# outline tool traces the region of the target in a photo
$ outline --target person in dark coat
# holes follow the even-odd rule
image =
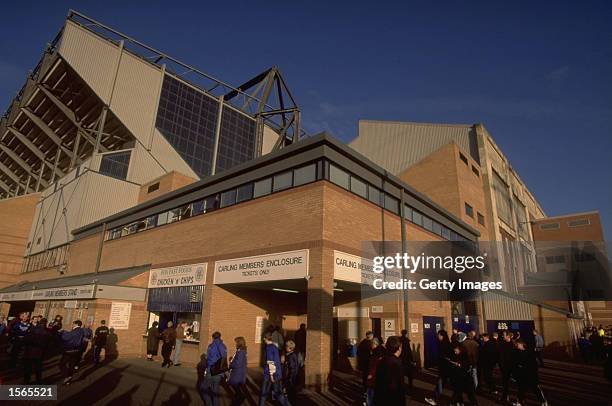
[[[63,384],[66,385],[70,384],[75,370],[75,367],[79,360],[84,338],[84,332],[82,328],[82,322],[79,320],[75,320],[72,325],[72,330],[68,331],[62,330],[60,336],[62,343],[62,357],[60,361],[60,369],[64,379]]]
[[[176,342],[176,331],[174,327],[172,321],[168,321],[167,328],[163,331],[161,335],[162,347],[161,351],[163,359],[162,367],[168,367],[172,366],[171,355]]]
[[[372,406],[374,403],[374,397],[376,381],[376,373],[378,364],[385,354],[385,348],[382,346],[377,338],[373,338],[372,341],[371,353],[369,369],[367,380],[367,387],[368,385],[367,393],[366,406]]]
[[[206,352],[201,354],[200,361],[196,366],[197,376],[196,388],[204,404],[208,406],[209,402],[207,395],[208,387],[207,376],[208,372],[207,357]]]
[[[462,346],[462,351],[465,355],[469,364],[468,372],[471,377],[474,390],[478,387],[478,377],[477,372],[479,349],[479,344],[476,340],[475,336],[475,332],[469,335],[474,338],[468,338],[465,333],[458,333],[457,342]]]
[[[228,383],[234,391],[234,396],[231,403],[232,406],[238,406],[242,404],[246,397],[246,386],[245,388],[247,371],[247,349],[244,337],[237,337],[234,339],[236,347],[236,352],[231,358],[229,366],[230,371]]]
[[[373,404],[377,406],[404,406],[406,402],[406,396],[404,388],[404,374],[401,356],[402,349],[400,339],[395,336],[390,336],[385,343],[386,353],[377,365],[376,372],[376,378],[374,392],[374,400]]]
[[[107,339],[110,332],[109,328],[106,325],[106,321],[101,319],[100,326],[95,330],[93,342],[94,350],[94,363],[96,365],[100,362],[100,358],[102,349],[105,349],[107,343]],[[105,356],[106,358],[106,351]]]
[[[160,334],[158,326],[160,324],[156,321],[154,321],[151,326],[147,331],[147,358],[149,361],[153,361],[153,357],[158,355],[158,351],[160,338]]]
[[[220,386],[223,379],[224,375],[228,368],[227,359],[227,349],[221,338],[221,332],[215,331],[212,335],[212,342],[208,345],[207,352],[208,372],[206,380],[207,382],[207,391],[209,402],[208,404],[215,406],[219,404],[220,396]]]
[[[24,344],[26,336],[31,328],[31,324],[29,320],[29,313],[23,311],[19,316],[18,320],[9,325],[9,335],[11,344],[12,344],[10,352],[9,368],[16,368],[18,359],[22,354],[22,352],[25,348]]]
[[[525,341],[520,339],[515,342],[516,348],[515,353],[516,361],[514,364],[513,375],[516,380],[518,388],[518,405],[524,404],[525,394],[527,390],[531,390],[536,396],[538,400],[541,404],[546,404],[546,400],[542,391],[539,385],[538,368],[535,351],[527,350],[527,345]]]
[[[292,405],[296,405],[297,394],[299,382],[298,378],[301,366],[299,357],[296,348],[295,342],[288,340],[285,344],[285,361],[283,365],[283,382],[287,395],[288,400]]]
[[[361,374],[362,380],[362,384],[364,396],[366,395],[367,387],[367,378],[369,365],[370,361],[371,351],[371,342],[374,337],[373,331],[367,331],[365,337],[358,346],[357,351],[357,366]]]
[[[497,341],[493,339],[486,333],[481,335],[484,344],[480,347],[479,356],[479,361],[484,381],[490,393],[495,394],[497,393],[493,375],[493,371],[499,359],[498,346]]]
[[[290,405],[282,390],[282,369],[279,350],[272,338],[272,333],[268,332],[264,335],[265,350],[264,355],[264,361],[263,382],[261,388],[259,402],[259,406],[264,406],[271,393],[273,396],[281,405],[286,406]]]
[[[512,332],[504,331],[502,337],[502,341],[499,346],[499,365],[501,370],[502,380],[502,394],[500,399],[502,402],[506,402],[508,397],[509,385],[513,370],[514,370],[515,358],[515,351]]]
[[[28,385],[30,382],[32,372],[34,372],[36,379],[36,384],[42,384],[42,371],[43,361],[48,349],[52,342],[53,338],[51,334],[47,329],[47,320],[43,318],[38,321],[36,326],[30,330],[29,334],[25,337],[24,370],[24,384]]]
[[[450,360],[453,351],[448,334],[445,330],[439,330],[437,336],[439,345],[438,354],[438,378],[436,386],[434,390],[432,398],[424,398],[425,402],[433,406],[437,405],[445,384],[450,380]]]
[[[307,336],[306,324],[302,323],[299,328],[295,333],[294,338],[296,349],[295,351],[302,354],[302,358],[305,358],[306,352],[306,334]]]
[[[470,401],[472,406],[477,405],[474,386],[471,373],[471,362],[465,346],[461,344],[466,340],[465,333],[459,332],[457,339],[457,343],[453,344],[453,351],[449,360],[450,368],[450,377],[453,393],[451,404],[463,404],[463,393],[466,393]]]
[[[410,339],[408,337],[408,331],[404,329],[401,332],[402,356],[402,361],[404,372],[408,378],[410,390],[413,388],[414,362],[410,343]]]

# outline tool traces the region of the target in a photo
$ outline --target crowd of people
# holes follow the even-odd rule
[[[63,384],[67,385],[71,383],[75,371],[79,369],[85,353],[91,348],[95,365],[100,362],[103,348],[107,357],[106,347],[108,342],[108,337],[113,334],[113,329],[106,326],[105,320],[100,321],[100,326],[93,332],[91,324],[83,325],[81,320],[74,320],[70,326],[64,326],[62,316],[58,315],[50,322],[41,315],[31,315],[27,312],[22,312],[7,324],[3,316],[0,316],[0,336],[6,343],[9,356],[8,369],[16,369],[21,363],[23,370],[23,384],[29,384],[34,374],[36,384],[43,384],[43,368],[44,360],[53,355],[61,354],[59,365],[63,380]]]

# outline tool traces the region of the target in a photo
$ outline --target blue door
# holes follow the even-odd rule
[[[435,367],[437,364],[439,348],[437,333],[439,330],[444,329],[444,317],[427,316],[423,316],[424,353],[424,364],[425,368]]]

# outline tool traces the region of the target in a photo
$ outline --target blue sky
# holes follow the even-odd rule
[[[74,8],[129,35],[237,86],[272,65],[280,67],[303,112],[304,127],[312,134],[325,129],[346,142],[356,135],[358,119],[462,123],[483,122],[549,216],[598,209],[602,212],[607,240],[612,230],[612,1],[544,1],[362,2],[356,1],[308,2],[301,6],[279,1],[217,2],[205,6],[200,2],[75,2],[54,1],[34,5],[30,2],[4,4],[0,27],[0,109],[4,110],[23,83],[26,72],[36,64],[44,48],[60,28],[68,9]]]

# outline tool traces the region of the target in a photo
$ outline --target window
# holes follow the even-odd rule
[[[464,164],[468,165],[468,161],[465,155],[463,155],[460,151],[459,155],[460,159],[464,162]]]
[[[422,214],[415,210],[413,210],[412,215],[412,222],[416,224],[422,226],[423,221],[423,217]]]
[[[195,216],[204,213],[205,209],[205,202],[204,200],[200,200],[195,202],[192,204],[192,215]]]
[[[267,195],[271,193],[272,189],[272,178],[265,178],[254,183],[254,190],[253,195],[256,199],[258,197]]]
[[[586,226],[590,225],[590,220],[587,218],[583,219],[581,219],[569,221],[567,223],[568,227],[579,227]]]
[[[99,173],[119,179],[126,179],[130,161],[131,151],[120,151],[122,152],[110,153],[103,155],[101,160]]]
[[[331,182],[348,190],[350,189],[349,182],[350,184],[349,174],[345,171],[335,166],[330,164],[329,168],[330,172],[329,179]]]
[[[471,165],[471,169],[474,174],[478,177],[479,177],[479,170],[473,165]]]
[[[392,196],[388,194],[385,194],[385,209],[386,209],[396,214],[399,214],[399,204],[400,204],[399,200]]]
[[[253,195],[253,183],[249,183],[238,187],[237,194],[236,203],[241,202],[252,199]]]
[[[480,225],[484,226],[485,224],[485,220],[483,215],[479,212],[477,214],[477,220]]]
[[[431,231],[433,231],[433,220],[430,218],[426,216],[423,216],[423,226],[426,230]]]
[[[442,227],[441,236],[446,239],[449,240],[450,240],[451,236],[451,232],[447,227],[443,226]]]
[[[519,233],[523,238],[528,239],[529,237],[529,223],[527,220],[527,213],[525,205],[519,200],[518,196],[514,195],[513,196],[514,210],[515,210],[517,221]]]
[[[576,254],[575,257],[576,262],[588,262],[593,261],[595,260],[595,256],[593,254],[584,252],[582,253]]]
[[[153,228],[157,226],[157,222],[158,214],[147,217],[145,220],[145,229],[148,229]]]
[[[470,206],[467,202],[463,204],[465,205],[465,211],[466,215],[472,218],[474,217],[474,214],[472,206]]]
[[[541,224],[539,228],[541,229],[539,230],[555,230],[560,228],[560,224],[558,223],[548,223],[546,224]]]
[[[312,182],[316,180],[316,166],[313,162],[313,164],[302,167],[294,170],[294,186],[298,186]]]
[[[205,207],[205,211],[208,212],[215,210],[219,208],[219,204],[218,195],[214,195],[208,197],[204,199]]]
[[[274,176],[273,191],[278,191],[286,189],[291,187],[292,185],[292,179],[293,175],[292,171],[288,171]]]
[[[163,81],[156,120],[156,126],[167,140],[200,177],[208,176],[211,172],[212,159],[219,109],[219,101],[170,76],[166,75]],[[223,166],[234,157],[227,155],[228,143],[228,137],[220,136],[219,155],[219,168]],[[234,119],[233,115],[225,120],[224,130],[232,134],[235,128],[229,128],[227,123]],[[231,115],[231,108],[223,110],[223,116]],[[245,155],[249,152],[246,146],[240,146],[245,149]]]
[[[252,118],[228,106],[224,106],[221,118],[220,134],[217,165],[217,172],[229,169],[239,164],[253,159],[255,154],[256,125],[256,121]]]
[[[433,221],[432,226],[432,230],[435,234],[440,235],[441,235],[442,231],[442,225],[435,221]]]
[[[362,198],[367,199],[367,184],[364,182],[355,177],[351,176],[350,181],[350,190],[354,193],[362,197]]]
[[[554,264],[563,263],[563,265],[566,261],[564,256],[546,256],[545,258],[546,264]]]
[[[368,185],[368,200],[377,205],[381,205],[381,191],[378,189],[370,185]]]
[[[178,207],[177,209],[173,209],[167,212],[168,213],[168,217],[167,222],[169,224],[180,220],[180,210]]]
[[[151,193],[159,189],[161,183],[157,182],[149,186],[147,190],[147,193]]]
[[[157,226],[159,226],[164,225],[168,223],[168,212],[164,212],[159,214],[157,220]]]
[[[221,192],[220,206],[221,208],[230,206],[235,204],[236,202],[236,189],[231,189],[233,190],[226,191],[222,193]]]
[[[410,220],[412,219],[412,210],[410,206],[406,205],[404,205],[404,215],[405,219]]]

